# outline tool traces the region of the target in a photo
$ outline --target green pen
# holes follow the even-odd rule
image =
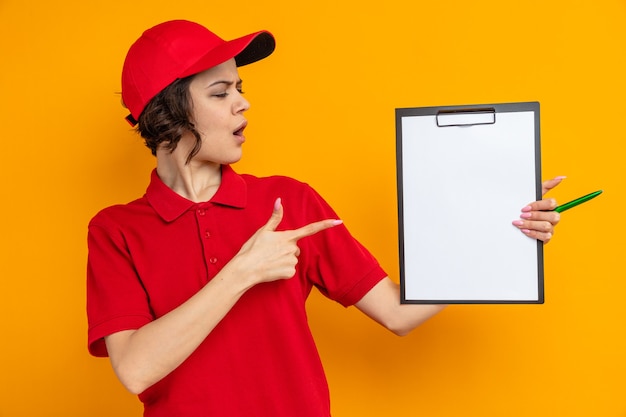
[[[558,206],[553,210],[560,213],[592,199],[601,194],[604,190],[599,190],[586,195],[571,201]]]

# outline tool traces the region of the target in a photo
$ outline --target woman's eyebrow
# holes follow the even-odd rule
[[[227,86],[230,86],[236,83],[234,81],[218,80],[208,85],[206,88],[209,88],[217,85],[224,84]],[[240,78],[238,81],[237,79],[236,85],[242,85],[242,81],[243,82]]]

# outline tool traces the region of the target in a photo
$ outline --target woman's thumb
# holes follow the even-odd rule
[[[270,218],[263,229],[275,231],[278,226],[282,220],[283,216],[283,208],[281,198],[277,198],[275,202],[272,214]]]

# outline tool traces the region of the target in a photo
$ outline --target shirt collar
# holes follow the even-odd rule
[[[208,204],[206,203],[196,203],[181,196],[168,187],[158,176],[156,169],[151,172],[151,178],[150,183],[146,191],[146,197],[149,203],[154,209],[167,223],[175,220],[188,210],[199,204]],[[247,201],[247,186],[245,180],[238,174],[234,171],[230,165],[223,165],[221,183],[217,191],[208,203],[229,206],[235,208],[245,208]]]

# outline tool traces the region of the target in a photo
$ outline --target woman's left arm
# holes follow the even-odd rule
[[[372,288],[369,292],[358,301],[355,305],[358,309],[383,326],[397,335],[402,336],[406,335],[419,325],[445,308],[447,305],[400,304],[400,290],[399,285],[394,282],[388,277],[386,277]]]
[[[374,286],[361,300],[356,303],[356,307],[364,313],[394,333],[401,336],[406,335],[422,323],[444,309],[447,305],[400,304],[400,287],[393,281],[387,277]],[[559,214],[553,211],[557,204],[554,199],[544,199],[531,203],[522,209],[522,213],[519,220],[514,220],[513,224],[529,237],[537,239],[547,243],[553,236],[555,227],[560,219]],[[546,194],[549,190],[557,186],[565,177],[557,177],[550,180],[544,181],[542,185],[542,195]]]

